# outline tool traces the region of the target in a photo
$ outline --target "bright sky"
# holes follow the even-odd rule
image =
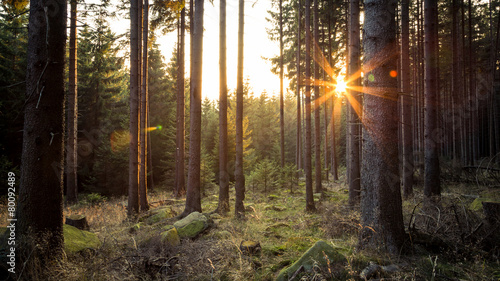
[[[274,42],[269,39],[266,30],[266,25],[270,27],[266,20],[268,15],[267,10],[271,10],[271,0],[259,0],[253,5],[255,0],[245,2],[244,68],[244,78],[248,79],[253,90],[257,95],[266,90],[269,94],[279,94],[279,76],[271,73],[271,63],[263,58],[273,57],[279,54],[279,42]],[[204,25],[205,29],[203,45],[203,77],[202,96],[215,100],[219,98],[219,0],[215,0],[213,5],[205,1]],[[227,83],[230,91],[236,89],[237,57],[238,19],[238,1],[227,1],[226,19],[227,23]],[[176,42],[176,34],[171,34],[159,39],[164,56],[169,59]],[[186,35],[186,76],[189,70],[189,35]],[[285,87],[289,84],[285,80]]]
[[[270,58],[279,54],[279,42],[270,41],[265,28],[272,26],[265,20],[268,15],[267,11],[271,9],[271,0],[251,0],[245,2],[245,26],[244,49],[244,78],[249,80],[251,87],[256,95],[266,90],[269,94],[279,95],[280,85],[279,76],[271,72],[271,63],[263,58]],[[205,29],[204,33],[203,76],[202,96],[215,100],[219,98],[219,0],[214,0],[213,6],[209,1],[205,1],[204,25]],[[227,27],[227,82],[229,91],[236,89],[237,58],[238,18],[238,1],[226,1],[227,5],[226,15]],[[166,63],[168,63],[177,41],[177,33],[173,32],[164,36],[159,36],[158,40]],[[189,34],[186,34],[186,77],[188,77],[189,69]],[[118,29],[130,24],[127,20],[121,20],[112,23],[112,29]],[[284,86],[286,92],[288,81],[285,77]]]

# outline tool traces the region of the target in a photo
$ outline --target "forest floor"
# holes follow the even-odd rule
[[[210,228],[194,239],[183,239],[179,246],[170,246],[160,242],[163,225],[173,223],[172,219],[159,222],[131,231],[138,221],[129,221],[126,217],[126,198],[106,199],[96,195],[84,196],[80,203],[65,209],[65,215],[82,214],[87,217],[91,232],[95,232],[103,244],[97,249],[69,256],[53,274],[53,280],[274,280],[281,269],[285,268],[295,261],[317,241],[324,240],[346,257],[346,263],[339,265],[332,265],[305,276],[300,280],[363,280],[359,274],[372,263],[380,265],[396,265],[397,271],[380,275],[374,275],[372,280],[431,280],[500,280],[499,244],[495,241],[486,248],[483,242],[473,238],[482,233],[482,211],[478,206],[478,198],[487,197],[491,194],[498,194],[498,190],[490,190],[462,184],[450,184],[444,188],[443,197],[435,212],[423,209],[421,189],[416,189],[414,198],[403,203],[405,225],[415,233],[405,253],[398,256],[391,256],[375,250],[358,250],[359,212],[347,208],[348,191],[343,179],[336,182],[324,183],[324,193],[315,195],[317,213],[306,213],[304,187],[295,187],[293,191],[275,188],[265,194],[262,189],[254,190],[248,187],[245,201],[246,211],[246,221],[237,220],[232,212],[214,220]],[[159,208],[171,210],[172,217],[184,210],[184,200],[173,200],[170,192],[158,191],[150,193],[151,212]],[[205,190],[201,208],[206,212],[214,211],[218,203],[217,187]],[[261,251],[257,256],[248,257],[238,249],[242,240],[260,241]],[[234,199],[234,188],[230,196]],[[232,209],[235,203],[231,198]]]

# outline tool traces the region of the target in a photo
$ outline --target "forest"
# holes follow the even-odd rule
[[[250,1],[202,0],[1,0],[0,9],[0,169],[4,184],[0,191],[0,279],[5,280],[433,280],[500,280],[500,0],[254,0]],[[277,83],[269,85],[249,75],[256,65],[244,58],[254,53],[267,63]],[[265,20],[265,36],[280,50],[270,57],[262,55],[264,43],[250,38],[257,17]],[[216,98],[205,85],[216,73],[218,90]],[[163,38],[175,38],[171,50],[164,49]],[[218,64],[206,64],[206,54],[217,58]],[[203,47],[217,40],[218,51]],[[215,29],[219,38],[204,36]],[[265,13],[254,12],[264,6]]]

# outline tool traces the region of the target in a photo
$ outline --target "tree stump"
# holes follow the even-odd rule
[[[241,250],[243,254],[249,255],[253,255],[257,254],[261,251],[261,247],[259,242],[249,240],[247,241],[242,241],[240,245],[240,250]]]
[[[81,230],[85,230],[88,231],[90,230],[86,217],[83,215],[73,215],[66,217],[65,225],[66,224],[67,224],[75,227]]]

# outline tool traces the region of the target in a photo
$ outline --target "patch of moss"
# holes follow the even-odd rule
[[[87,249],[95,249],[99,247],[101,243],[96,234],[78,229],[75,227],[66,224],[63,226],[64,238],[64,248],[67,253],[73,254],[81,251]]]

